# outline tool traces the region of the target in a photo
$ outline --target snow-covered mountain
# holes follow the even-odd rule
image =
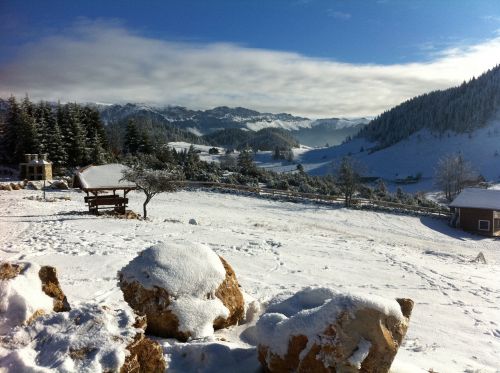
[[[348,155],[358,160],[362,167],[364,175],[383,178],[390,183],[411,176],[422,175],[421,182],[403,187],[408,190],[435,190],[433,179],[438,160],[446,155],[460,153],[487,181],[500,182],[500,65],[478,77],[457,87],[441,91],[437,91],[413,98],[384,113],[370,122],[352,139],[338,146],[297,152],[296,161],[301,163],[310,174],[323,175],[331,173],[333,169],[332,165],[339,162],[342,157]]]
[[[128,103],[124,105],[96,105],[100,110],[102,119],[106,123],[115,122],[138,116],[152,118],[158,121],[167,123],[188,131],[198,136],[210,134],[220,130],[237,128],[247,130],[258,131],[264,128],[276,128],[288,131],[302,144],[310,146],[322,146],[326,143],[333,145],[341,143],[346,137],[354,135],[365,125],[369,122],[370,118],[344,118],[312,119],[295,116],[285,113],[274,114],[270,113],[262,113],[241,107],[231,108],[223,106],[208,110],[191,110],[187,108],[176,106],[155,107],[143,104]]]

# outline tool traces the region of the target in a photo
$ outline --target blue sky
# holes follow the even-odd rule
[[[373,115],[415,94],[456,84],[500,62],[494,60],[500,28],[500,2],[496,0],[421,0],[407,1],[385,0],[267,0],[90,1],[4,1],[0,2],[0,87],[0,95],[27,93],[38,99],[135,101],[203,107],[221,105],[241,105],[269,111],[290,111],[311,116],[335,115],[340,116]],[[91,97],[90,87],[77,89],[70,84],[88,84],[93,75],[104,78],[102,70],[108,66],[110,80],[119,68],[124,75],[137,74],[124,86],[110,88],[108,83],[96,91],[99,80],[93,82],[95,100]],[[376,101],[364,108],[345,105],[349,98],[358,97],[364,86],[373,90],[380,79],[385,82],[375,97],[366,96],[366,100]],[[183,86],[181,81],[174,81],[179,95],[162,93],[161,87],[153,87],[164,79],[166,85],[180,74],[186,77],[200,76]],[[330,84],[341,81],[338,92],[319,88],[322,74],[328,74]],[[444,66],[454,67],[450,58],[466,58],[469,64],[453,69],[443,76]],[[232,81],[232,86],[202,80],[201,73]],[[322,99],[317,110],[311,107],[322,95],[343,93],[338,101]],[[399,86],[404,79],[410,84],[391,96],[386,82],[394,81],[394,86]],[[75,56],[85,59],[83,48],[90,54],[95,51],[96,56],[86,62],[100,65],[92,70]],[[69,73],[76,68],[87,70],[87,76],[71,77]],[[252,72],[258,82],[248,82],[237,89],[239,79],[245,80]],[[430,64],[432,73],[440,70],[435,81],[428,79]],[[130,62],[122,65],[117,64],[112,54]],[[144,65],[151,65],[155,75],[143,70]],[[217,54],[222,58],[236,61],[217,62]],[[179,64],[192,67],[178,72]],[[29,73],[30,83],[26,76],[28,68],[36,70]],[[52,80],[36,78],[41,75],[49,76]],[[296,66],[296,80],[290,65]],[[162,64],[154,58],[164,58]],[[284,90],[288,90],[289,105]],[[486,53],[491,57],[483,60]],[[278,85],[282,91],[275,92]]]

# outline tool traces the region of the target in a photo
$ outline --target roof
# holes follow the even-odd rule
[[[500,190],[494,190],[475,188],[467,188],[462,191],[452,202],[449,206],[451,207],[468,208],[475,208],[496,210],[500,210]]]
[[[134,183],[123,180],[121,180],[123,176],[122,171],[128,168],[124,165],[114,163],[116,164],[109,164],[97,166],[92,165],[79,170],[76,174],[80,181],[82,189],[133,189],[137,186]]]

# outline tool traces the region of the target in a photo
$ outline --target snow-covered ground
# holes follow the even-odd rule
[[[23,198],[42,192],[23,190],[9,192],[0,190],[0,259],[32,261],[57,267],[61,285],[72,306],[88,301],[120,308],[126,307],[117,284],[116,273],[145,248],[160,241],[185,240],[207,244],[231,264],[248,299],[255,299],[265,308],[266,301],[280,292],[295,292],[309,285],[327,286],[342,291],[363,292],[390,298],[409,297],[416,301],[407,336],[393,366],[395,372],[425,372],[431,369],[440,372],[500,372],[500,241],[467,234],[449,227],[445,221],[435,219],[276,201],[226,194],[184,191],[156,196],[148,208],[152,221],[125,220],[87,215],[82,192],[48,192],[48,195],[70,195],[71,201],[43,202]],[[256,356],[254,326],[259,308],[255,302],[248,314],[255,317],[252,322],[215,333],[215,338],[183,344],[170,340],[161,340],[171,371],[226,371],[255,372],[259,367]],[[130,193],[130,208],[141,212],[142,194]],[[484,254],[487,264],[472,261],[480,251]],[[195,218],[199,225],[188,224],[190,218]]]

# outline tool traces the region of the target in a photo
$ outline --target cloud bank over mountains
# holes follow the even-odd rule
[[[0,97],[12,95],[23,96],[26,92],[33,99],[87,102],[170,104],[202,109],[222,105],[247,107],[261,111],[285,112],[312,117],[324,117],[341,116],[348,117],[376,115],[408,98],[436,89],[448,88],[471,78],[500,63],[500,35],[476,45],[450,48],[433,55],[433,60],[426,62],[386,65],[344,63],[332,60],[312,58],[295,53],[249,48],[235,44],[182,42],[159,40],[132,32],[116,22],[81,21],[61,34],[41,38],[38,42],[21,46],[14,58],[0,66]]]

